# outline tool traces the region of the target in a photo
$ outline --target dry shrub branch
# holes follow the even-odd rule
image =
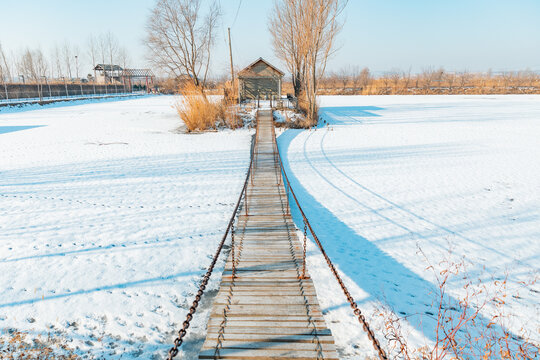
[[[66,339],[50,334],[43,336],[39,335],[33,339],[29,339],[27,333],[12,330],[8,332],[7,337],[0,337],[0,359],[13,360],[50,360],[54,359],[63,360],[77,360],[82,358],[75,354],[73,350],[66,343]]]
[[[418,252],[427,263],[426,271],[431,272],[436,280],[436,289],[433,294],[432,305],[435,310],[431,317],[435,323],[432,343],[419,348],[412,346],[403,330],[403,324],[407,317],[398,317],[389,305],[377,310],[376,314],[384,319],[383,332],[388,344],[388,352],[394,358],[409,360],[417,359],[428,360],[457,359],[480,359],[484,360],[507,359],[517,360],[536,359],[540,356],[538,345],[531,340],[532,334],[522,327],[518,333],[512,332],[508,329],[509,320],[512,316],[508,310],[507,299],[513,295],[508,288],[507,276],[502,279],[491,278],[489,282],[471,278],[467,270],[466,259],[452,260],[451,252],[446,259],[435,265],[431,263],[424,252],[419,247]],[[461,294],[457,299],[448,295],[449,282],[459,281],[463,284]],[[524,287],[529,287],[537,283],[539,277],[535,276],[527,283],[519,283]]]

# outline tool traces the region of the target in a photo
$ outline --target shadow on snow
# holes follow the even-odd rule
[[[40,127],[44,127],[46,125],[36,125],[32,126],[28,125],[30,126],[0,126],[0,135],[3,134],[19,131],[31,129]]]
[[[284,167],[293,188],[315,232],[321,240],[329,256],[338,266],[339,270],[370,295],[368,300],[376,299],[391,306],[396,313],[406,316],[412,326],[430,340],[435,340],[435,321],[433,317],[437,310],[432,302],[435,298],[437,290],[433,284],[412,271],[351,228],[319,202],[303,187],[291,168],[287,155],[291,141],[304,130],[286,130],[278,139]],[[304,156],[311,167],[324,181],[361,207],[369,211],[378,211],[370,208],[335,185],[311,163],[304,147]],[[360,116],[377,116],[372,114],[365,114],[365,109],[370,107],[360,107],[359,113],[355,113],[355,107],[347,110],[339,110],[339,114],[351,117]],[[405,209],[400,209],[452,235],[461,236],[451,230],[427,220]],[[303,221],[297,208],[293,205],[292,210],[293,218],[298,228],[303,228]],[[389,206],[394,207],[398,205],[356,182],[356,184],[372,195],[386,201]],[[409,233],[409,229],[395,220],[383,215],[382,220],[389,222]],[[478,321],[487,324],[490,320],[479,314]],[[458,303],[457,299],[449,297],[449,302]],[[426,149],[407,149],[413,152]],[[372,148],[373,153],[379,151]],[[322,108],[328,110],[333,108]]]

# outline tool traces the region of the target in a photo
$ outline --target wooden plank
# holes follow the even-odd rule
[[[327,327],[317,299],[317,294],[311,279],[299,279],[302,269],[303,248],[297,236],[297,230],[291,218],[288,199],[274,151],[271,113],[267,116],[258,116],[258,134],[253,168],[247,191],[247,204],[241,205],[244,212],[247,207],[248,215],[243,212],[239,215],[235,227],[234,260],[231,252],[226,261],[219,290],[214,302],[207,325],[207,337],[198,359],[258,359],[337,359],[333,337]],[[233,277],[233,259],[235,268]]]
[[[271,297],[259,296],[253,296],[239,295],[234,293],[230,300],[230,304],[237,305],[270,305],[274,306],[281,305],[305,304],[314,305],[318,306],[317,297],[315,296],[305,296],[300,295],[288,296]],[[228,297],[219,297],[214,300],[216,304],[229,304]]]
[[[301,350],[316,351],[319,344],[307,342],[298,343],[287,341],[277,342],[256,342],[252,343],[236,340],[226,340],[222,341],[218,344],[218,339],[211,341],[209,341],[203,345],[203,350],[215,349],[218,345],[223,348],[252,349],[296,350],[295,349]],[[335,351],[335,345],[331,343],[319,343],[323,351]]]
[[[281,327],[269,327],[265,326],[251,327],[234,327],[225,325],[224,329],[224,333],[229,334],[265,334],[274,335],[275,337],[291,335],[307,335],[318,336],[331,335],[330,329],[325,328],[303,327],[299,328],[287,327],[279,326]],[[220,334],[220,326],[215,327],[209,327],[207,330],[207,334]]]
[[[247,360],[252,359],[294,359],[298,360],[319,359],[322,357],[324,359],[334,359],[338,360],[338,358],[334,351],[322,351],[292,350],[270,349],[220,349],[216,358],[216,354],[215,349],[210,350],[206,349],[206,350],[203,349],[198,357],[201,359],[243,359]]]

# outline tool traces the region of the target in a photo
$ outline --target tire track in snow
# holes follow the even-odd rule
[[[496,254],[500,256],[512,258],[513,262],[527,267],[532,270],[536,270],[536,267],[528,263],[513,257],[509,254],[505,253],[484,245],[444,226],[436,223],[401,206],[395,202],[386,198],[356,181],[352,177],[336,166],[327,154],[324,148],[324,142],[328,131],[326,131],[322,137],[320,143],[320,149],[323,156],[330,165],[333,168],[344,178],[349,181],[349,183],[358,188],[365,193],[382,201],[398,212],[401,212],[434,227],[448,235],[454,236]],[[409,229],[405,226],[399,224],[388,217],[381,214],[377,210],[373,210],[373,212],[403,229],[410,231],[413,235],[415,234],[423,238],[424,236],[420,233]],[[336,186],[332,185],[334,187],[339,190],[348,197],[355,200],[357,203],[361,203],[358,200],[347,194]],[[304,144],[304,154],[307,160],[306,146]],[[438,246],[440,247],[446,250],[445,246]],[[305,140],[307,141],[312,134]]]
[[[406,231],[410,234],[413,235],[417,233],[411,229],[395,221],[389,217],[383,214],[378,210],[362,202],[356,198],[347,193],[347,192],[331,181],[318,169],[316,167],[309,157],[307,150],[307,143],[310,138],[315,132],[309,134],[304,142],[303,149],[304,157],[312,169],[327,183],[346,197],[357,204],[368,210],[372,213],[377,215],[392,224],[401,229]]]

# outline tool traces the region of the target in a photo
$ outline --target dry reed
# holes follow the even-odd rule
[[[185,83],[180,91],[182,97],[174,105],[179,116],[184,123],[186,127],[187,132],[204,131],[224,127],[234,129],[243,126],[243,122],[238,113],[238,109],[235,103],[234,99],[225,98],[220,101],[215,101],[207,97],[205,91],[191,83]]]

